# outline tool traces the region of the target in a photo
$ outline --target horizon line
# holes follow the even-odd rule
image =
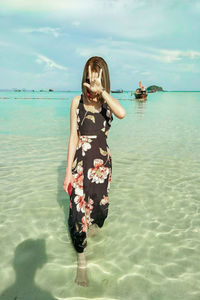
[[[81,90],[64,90],[60,89],[51,91],[43,89],[23,89],[25,88],[21,89],[10,88],[6,89],[8,88],[3,89],[5,88],[0,88],[0,91],[4,91],[21,92],[51,92],[49,93],[58,92],[81,92]],[[200,90],[164,90],[162,91],[156,91],[159,92],[200,92]],[[133,92],[136,90],[123,90],[122,88],[123,92]],[[119,89],[113,89],[110,91],[116,91]]]

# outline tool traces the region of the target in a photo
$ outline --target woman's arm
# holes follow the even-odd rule
[[[70,177],[72,169],[72,165],[74,158],[74,157],[78,143],[79,140],[77,128],[77,117],[76,110],[78,106],[80,99],[80,95],[76,96],[72,99],[70,113],[70,136],[68,144],[68,154],[66,170],[66,177]]]
[[[122,105],[120,104],[118,100],[114,98],[108,93],[107,92],[106,90],[103,90],[101,94],[102,97],[107,103],[110,108],[111,112],[111,113],[110,117],[112,115],[112,111],[113,112],[115,116],[121,119],[125,117],[126,116],[126,112]]]

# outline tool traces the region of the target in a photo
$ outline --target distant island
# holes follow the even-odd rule
[[[151,93],[159,91],[164,91],[163,88],[155,85],[152,85],[147,88],[147,92]]]

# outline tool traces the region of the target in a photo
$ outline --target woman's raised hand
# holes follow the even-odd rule
[[[95,72],[91,72],[91,67],[89,64],[88,72],[89,76],[89,80],[90,84],[86,82],[82,84],[85,86],[89,89],[89,91],[95,94],[99,94],[98,95],[102,93],[103,87],[101,81],[102,73],[102,69],[101,67],[99,75]]]

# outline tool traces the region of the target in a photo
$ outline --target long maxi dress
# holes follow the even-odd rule
[[[72,192],[70,196],[70,202],[68,223],[70,235],[75,249],[77,252],[82,253],[87,245],[87,230],[94,222],[100,227],[102,227],[108,214],[109,201],[108,196],[111,181],[112,169],[112,160],[109,147],[107,143],[107,136],[113,117],[110,113],[110,108],[106,102],[101,105],[100,112],[96,112],[94,113],[85,109],[83,99],[83,93],[81,96],[78,107],[76,111],[77,115],[77,128],[79,136],[79,142],[75,154],[72,166],[72,174],[74,179]]]

